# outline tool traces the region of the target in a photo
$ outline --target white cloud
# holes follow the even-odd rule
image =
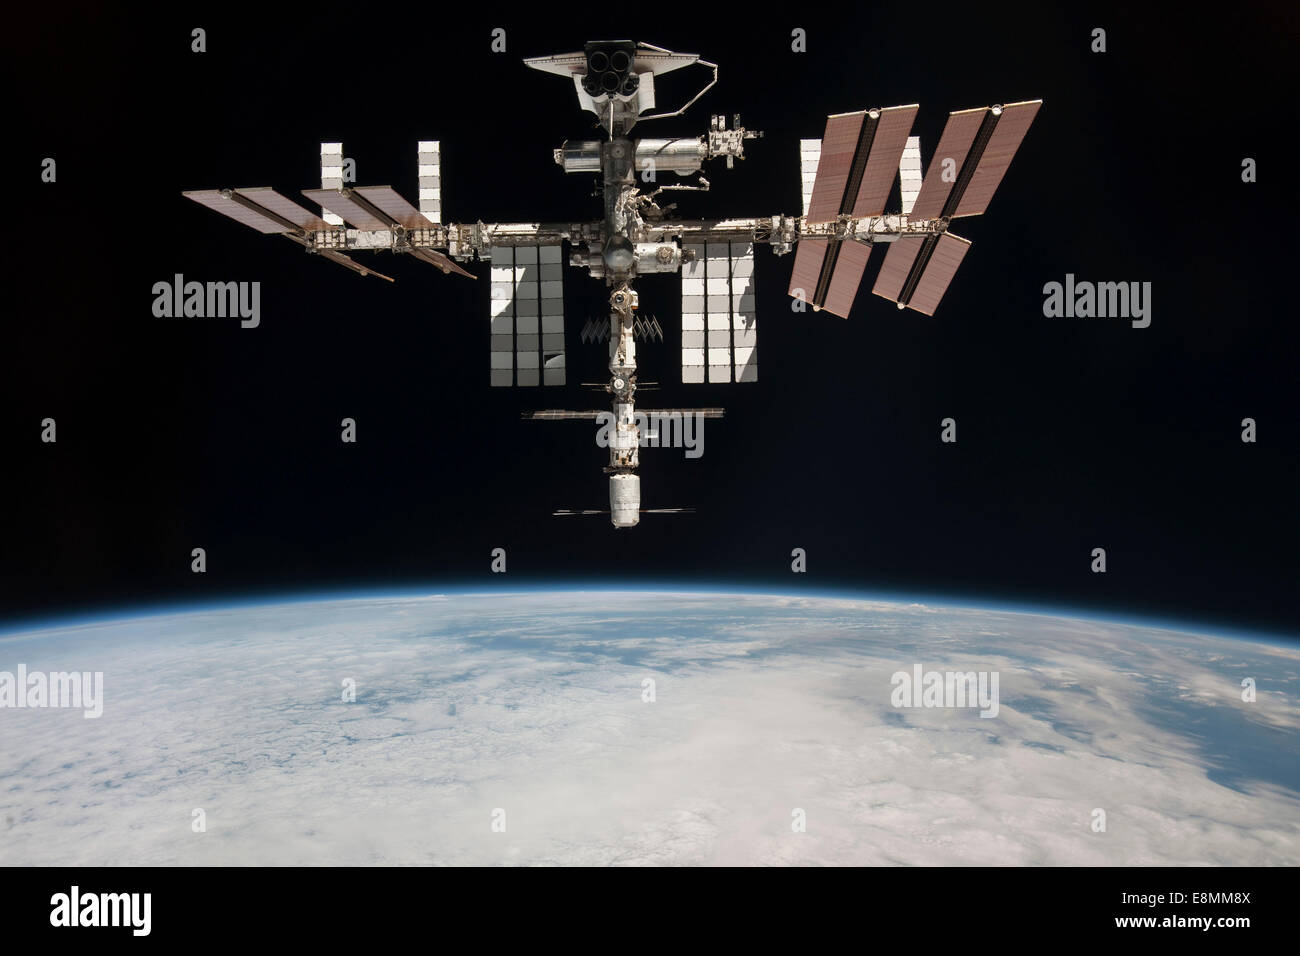
[[[0,646],[0,668],[104,670],[106,704],[99,721],[60,711],[0,710],[0,864],[536,863],[1295,864],[1300,861],[1300,793],[1277,767],[1298,764],[1295,648],[1032,615],[805,598],[601,593],[328,601],[164,616],[8,638]],[[997,670],[1001,676],[1000,716],[983,720],[973,711],[891,709],[889,675],[915,663],[942,670]],[[1260,680],[1261,698],[1251,706],[1232,693],[1244,668]],[[1233,761],[1234,743],[1277,748],[1273,761]],[[208,833],[190,833],[193,807],[206,810]],[[1093,807],[1106,809],[1107,833],[1089,830]],[[490,832],[491,810],[507,811],[507,833]],[[807,811],[807,833],[790,832],[794,807]],[[644,677],[656,679],[656,703],[640,700]],[[342,679],[356,680],[357,702],[341,701]]]

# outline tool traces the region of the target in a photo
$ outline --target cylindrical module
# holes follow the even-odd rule
[[[599,173],[601,169],[601,143],[597,141],[565,141],[560,149],[556,151],[556,159],[566,173]]]
[[[609,479],[611,521],[616,528],[633,527],[639,523],[640,495],[640,480],[638,474],[612,474]]]
[[[663,243],[635,243],[634,248],[637,274],[664,273],[676,273],[681,266],[680,249],[675,243],[665,242]]]
[[[635,155],[635,166],[638,176],[645,180],[649,173],[671,172],[678,175],[688,175],[699,171],[708,153],[703,139],[696,138],[657,139],[641,139],[636,142]]]
[[[636,140],[634,156],[636,174],[644,181],[653,182],[647,176],[667,171],[679,175],[689,175],[699,171],[707,155],[707,147],[703,139],[686,137],[670,139],[662,138]],[[561,148],[555,151],[556,162],[568,173],[601,173],[601,141],[564,141]]]
[[[610,436],[609,446],[610,454],[610,466],[616,468],[635,468],[639,466],[640,431],[633,404],[629,402],[614,402],[615,422],[613,432]]]

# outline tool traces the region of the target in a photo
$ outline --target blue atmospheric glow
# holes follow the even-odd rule
[[[783,591],[774,586],[722,581],[706,586],[667,580],[635,588],[619,581],[593,582],[582,586],[533,584],[511,587],[488,587],[479,582],[416,585],[291,592],[275,596],[230,596],[208,601],[193,599],[144,604],[133,607],[118,606],[66,615],[34,617],[0,626],[0,639],[39,631],[98,626],[130,620],[196,613],[331,602],[403,599],[436,596],[512,596],[538,594],[705,594],[877,602],[899,605],[920,604],[939,609],[966,609],[1070,619],[1255,641],[1293,643],[1300,640],[1298,636],[1163,616],[1118,612],[1037,602],[996,600],[970,595],[944,595],[912,591],[889,593],[840,587],[797,588]]]

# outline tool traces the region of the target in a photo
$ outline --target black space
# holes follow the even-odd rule
[[[1109,8],[998,10],[985,6],[744,7],[739,30],[703,6],[547,4],[521,15],[490,4],[233,10],[224,4],[137,20],[118,10],[35,5],[13,19],[5,37],[8,212],[2,602],[7,619],[180,600],[358,587],[679,582],[931,594],[1155,615],[1215,625],[1297,632],[1297,321],[1290,290],[1293,157],[1283,147],[1298,14],[1295,4],[1237,5],[1213,18]],[[643,450],[643,505],[698,508],[617,532],[605,518],[551,518],[553,508],[608,508],[603,452],[587,424],[521,422],[525,408],[605,406],[605,396],[572,383],[604,379],[604,346],[579,345],[582,322],[603,312],[603,285],[566,268],[569,387],[543,390],[488,388],[487,282],[448,276],[407,257],[357,255],[398,281],[359,277],[182,199],[182,189],[268,185],[291,197],[319,184],[318,143],[342,140],[363,184],[390,184],[414,200],[416,141],[441,139],[446,220],[547,221],[599,218],[591,176],[565,175],[550,156],[565,138],[596,138],[565,80],[525,69],[521,57],[578,50],[587,39],[628,36],[718,61],[721,82],[685,117],[638,126],[640,136],[699,135],[715,111],[767,132],[734,171],[710,163],[711,193],[678,197],[684,217],[799,213],[798,138],[820,136],[828,113],[915,102],[927,165],[949,110],[1041,97],[1046,102],[986,215],[954,224],[974,244],[934,319],[899,310],[868,291],[883,255],[875,253],[851,318],[792,313],[785,292],[792,260],[759,250],[759,384],[682,386],[676,277],[640,280],[642,309],[663,320],[668,341],[639,349],[646,406],[726,406],[726,419],[708,424],[704,458],[688,462],[679,450]],[[153,318],[151,286],[177,273],[189,279],[262,282],[262,324]],[[1142,331],[1119,319],[1045,319],[1042,286],[1070,272],[1084,280],[1153,282],[1153,324]],[[693,68],[660,85],[660,106],[678,104],[705,73]],[[508,549],[508,576],[488,573],[492,548]],[[809,574],[790,574],[791,548],[807,549]],[[342,417],[358,420],[358,444],[339,442]],[[1107,548],[1108,573],[1090,573],[1091,548]],[[958,420],[958,444],[938,440],[943,417]],[[208,53],[190,53],[192,27],[207,29]],[[790,52],[794,26],[808,30],[809,53]],[[189,572],[193,547],[207,549],[208,573]],[[43,157],[57,158],[57,184],[39,181]],[[1095,26],[1108,30],[1108,53],[1089,52]],[[58,444],[39,441],[44,417],[57,419]],[[1239,440],[1245,416],[1258,420],[1258,444]],[[1245,156],[1258,160],[1259,183],[1240,181]],[[507,29],[507,54],[488,50],[496,26]]]

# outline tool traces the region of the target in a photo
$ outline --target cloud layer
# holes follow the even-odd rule
[[[0,709],[0,864],[1288,864],[1300,864],[1300,653],[1293,647],[1043,616],[872,602],[754,596],[599,592],[339,601],[177,614],[0,639],[0,669],[104,671],[104,715],[89,721],[78,711]],[[894,709],[889,675],[919,663],[927,669],[999,672],[1001,701],[995,720],[968,709]],[[1258,700],[1241,701],[1243,677],[1257,681]],[[191,832],[193,809],[204,810],[207,832]],[[791,832],[795,808],[807,814],[807,832]],[[342,701],[343,679],[355,680],[356,702]],[[1105,810],[1106,832],[1091,830],[1095,809]],[[506,832],[490,828],[497,808],[505,810]],[[655,702],[642,702],[646,678],[655,681]]]

